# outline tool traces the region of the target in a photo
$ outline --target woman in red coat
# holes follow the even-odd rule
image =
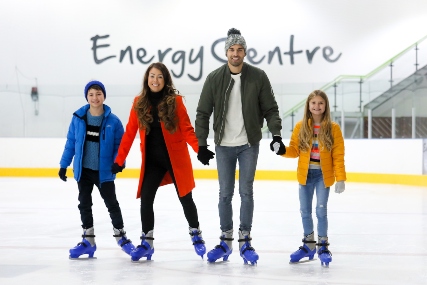
[[[139,95],[134,100],[125,132],[122,139],[115,162],[112,167],[112,173],[120,172],[124,167],[125,160],[130,150],[138,129],[141,141],[140,148],[142,160],[137,198],[141,198],[141,217],[142,229],[141,244],[131,254],[132,261],[136,261],[143,257],[149,260],[154,252],[153,242],[154,218],[153,204],[159,186],[174,183],[180,201],[189,225],[189,231],[196,253],[202,257],[206,251],[199,226],[197,209],[192,197],[192,190],[195,186],[191,161],[188,150],[187,143],[191,146],[194,151],[198,153],[198,142],[182,99],[174,87],[171,76],[166,66],[159,62],[150,65],[144,75],[143,88]]]

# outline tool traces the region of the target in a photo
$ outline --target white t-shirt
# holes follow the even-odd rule
[[[248,142],[247,134],[245,129],[242,111],[241,84],[241,73],[237,74],[231,74],[231,76],[235,81],[232,89],[230,95],[228,102],[228,108],[227,113],[225,117],[224,134],[220,144],[222,146],[239,146],[247,144]]]

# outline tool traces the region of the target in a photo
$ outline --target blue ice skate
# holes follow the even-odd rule
[[[315,247],[312,251],[305,243],[302,247],[301,245],[298,250],[294,252],[290,255],[290,263],[299,263],[302,258],[308,257],[310,259],[308,260],[313,260],[316,251]],[[308,241],[304,242],[307,243],[307,242]],[[312,242],[315,243],[315,241]]]
[[[134,249],[135,251],[135,247],[132,243],[131,240],[126,238],[126,236],[123,236],[118,242],[118,244],[121,248],[126,254],[131,255],[131,253]]]
[[[131,255],[131,253],[135,248],[136,247],[132,244],[131,240],[126,237],[126,231],[125,233],[124,229],[119,229],[113,228],[114,233],[113,237],[115,237],[117,242],[117,243],[126,254]]]
[[[199,229],[195,228],[190,228],[190,233],[191,239],[193,243],[194,249],[197,255],[201,256],[202,260],[203,259],[203,255],[207,252],[206,251],[205,243],[201,235],[202,232]]]
[[[328,246],[329,246],[328,240],[320,240],[318,244],[317,243],[318,249],[318,256],[321,262],[321,265],[325,267],[329,267],[329,264],[332,260],[332,253],[328,250]]]
[[[223,237],[221,237],[221,241],[219,245],[215,246],[215,248],[208,252],[207,256],[208,260],[208,262],[211,262],[212,263],[221,258],[223,258],[223,261],[227,261],[229,256],[232,252],[232,248],[231,250],[228,245],[224,242]]]
[[[240,248],[240,255],[243,259],[245,264],[251,263],[251,265],[256,265],[259,258],[258,254],[256,253],[254,248],[251,245],[249,241],[253,239],[248,235],[246,235],[242,237],[244,238],[239,238],[239,243],[244,242],[244,243]],[[239,235],[240,237],[240,232]]]
[[[70,255],[69,256],[70,259],[78,259],[81,255],[88,254],[88,258],[95,258],[93,257],[95,250],[96,252],[96,245],[92,246],[91,245],[89,241],[87,239],[83,238],[82,242],[80,242],[73,248],[69,250]]]
[[[137,261],[143,257],[147,257],[147,260],[151,260],[151,258],[154,252],[154,248],[145,240],[154,240],[153,236],[144,235],[144,233],[141,237],[141,244],[136,247],[131,253],[131,260],[133,261]]]

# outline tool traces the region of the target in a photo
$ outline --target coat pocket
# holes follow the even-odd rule
[[[186,142],[183,140],[181,141],[175,142],[174,141],[171,145],[172,150],[181,150],[186,148],[187,146]]]

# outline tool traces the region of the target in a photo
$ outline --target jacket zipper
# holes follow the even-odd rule
[[[230,76],[230,80],[229,83],[225,92],[223,108],[223,110],[221,118],[221,123],[220,136],[217,144],[220,145],[220,143],[222,140],[222,133],[225,123],[224,121],[225,113],[226,106],[224,105],[226,104],[227,92],[230,86],[233,79]]]
[[[99,182],[99,186],[100,190],[102,188],[101,175],[100,169],[101,157],[100,152],[101,154],[101,139],[99,143],[99,147],[98,160],[99,158],[98,165]],[[102,140],[105,141],[105,125],[103,126],[104,121],[105,117],[104,115],[103,118],[101,122],[102,134]]]

